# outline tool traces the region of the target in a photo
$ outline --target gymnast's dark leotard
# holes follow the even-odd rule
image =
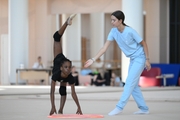
[[[61,82],[68,82],[70,84],[74,84],[75,82],[74,78],[71,73],[69,74],[67,78],[62,78],[61,75],[60,64],[63,59],[66,59],[66,57],[61,53],[59,54],[54,58],[53,63],[52,78],[52,80],[56,82],[56,81]],[[58,31],[53,35],[54,41],[58,42],[59,41],[60,43],[61,35],[59,35]]]

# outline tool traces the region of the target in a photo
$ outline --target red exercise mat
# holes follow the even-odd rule
[[[75,114],[55,114],[47,117],[50,118],[102,118],[105,116],[98,114],[85,114],[81,115]]]

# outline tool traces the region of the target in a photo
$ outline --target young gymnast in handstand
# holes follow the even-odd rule
[[[63,110],[65,103],[67,94],[66,89],[67,81],[71,87],[71,94],[77,106],[77,109],[76,114],[82,114],[81,108],[79,103],[78,98],[75,91],[75,81],[71,73],[71,69],[72,65],[71,61],[64,56],[62,50],[62,46],[60,41],[63,34],[67,26],[72,24],[72,20],[75,16],[76,15],[71,15],[73,16],[70,16],[60,29],[59,31],[55,32],[53,36],[54,40],[54,55],[53,68],[52,73],[53,73],[52,77],[51,86],[50,94],[51,102],[51,107],[50,115],[54,114],[55,113],[57,114],[55,105],[54,101],[55,97],[54,93],[55,91],[56,81],[60,82],[59,94],[61,95],[60,106],[59,111],[58,109],[58,114],[63,114]]]

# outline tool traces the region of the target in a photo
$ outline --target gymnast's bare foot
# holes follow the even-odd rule
[[[77,15],[76,14],[72,14],[67,20],[67,25],[71,25],[72,23],[73,18]]]

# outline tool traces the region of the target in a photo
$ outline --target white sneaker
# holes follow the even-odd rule
[[[116,108],[109,113],[107,114],[110,116],[116,115],[122,112],[122,110],[120,110],[117,108]]]
[[[137,115],[138,114],[143,114],[141,115],[145,114],[149,114],[149,111],[144,111],[140,110],[136,112],[133,113]]]
[[[70,15],[70,16],[67,21],[67,25],[71,25],[72,24],[72,20],[76,15],[77,14],[74,14]]]

